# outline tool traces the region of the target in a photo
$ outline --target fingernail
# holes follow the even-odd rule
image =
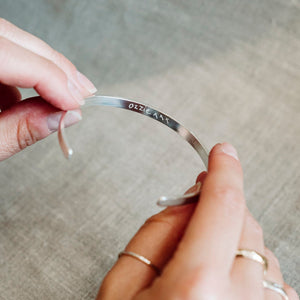
[[[61,117],[63,112],[58,112],[50,114],[49,114],[47,118],[47,123],[49,131],[52,132],[58,130],[59,125]],[[65,127],[68,127],[82,120],[82,118],[79,112],[70,110],[71,111],[68,111],[64,119],[64,123]]]
[[[215,148],[215,153],[224,153],[232,157],[237,160],[239,160],[238,155],[236,150],[231,144],[227,143],[221,143],[223,144],[218,144]]]
[[[83,105],[85,102],[83,97],[79,90],[76,86],[72,81],[72,80],[69,79],[68,82],[68,88],[71,94],[76,101],[81,105]]]
[[[97,90],[97,89],[91,81],[84,75],[78,71],[77,72],[77,77],[79,82],[90,94],[94,94]]]

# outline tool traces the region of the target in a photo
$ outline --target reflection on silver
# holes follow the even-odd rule
[[[172,197],[162,196],[158,199],[157,204],[157,205],[166,207],[169,206],[174,206],[188,204],[193,203],[198,201],[201,189],[201,184],[199,181],[197,184],[197,189],[195,192],[189,193],[186,194],[182,196]]]
[[[269,280],[264,280],[263,283],[263,287],[267,289],[271,290],[278,294],[285,300],[289,300],[288,296],[286,292],[283,287],[281,285],[274,282],[268,281]]]
[[[206,167],[208,166],[208,155],[205,148],[191,132],[181,125],[175,120],[169,116],[159,111],[144,104],[134,101],[126,99],[106,96],[92,96],[94,97],[87,98],[84,106],[108,106],[120,108],[132,111],[149,117],[167,126],[176,132],[194,148],[199,155]],[[200,189],[196,192],[177,197],[169,197],[163,196],[158,201],[158,205],[165,206],[182,205],[198,201]],[[66,158],[70,158],[73,152],[69,145],[64,132],[64,119],[67,112],[62,115],[58,132],[58,137],[61,148]]]
[[[268,261],[265,256],[264,256],[257,252],[253,250],[247,249],[238,249],[236,252],[236,257],[243,257],[254,261],[259,263],[263,266],[264,272],[264,274],[266,274],[268,269]]]
[[[161,272],[159,268],[149,260],[143,256],[138,254],[131,251],[127,251],[123,250],[125,251],[121,251],[118,256],[119,258],[124,255],[127,256],[133,257],[134,258],[150,267],[159,275],[161,274]]]

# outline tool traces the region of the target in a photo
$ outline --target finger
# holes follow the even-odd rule
[[[0,38],[0,82],[6,85],[15,86],[26,88],[35,88],[38,93],[47,101],[51,104],[63,110],[67,110],[76,108],[83,103],[83,96],[77,88],[61,69],[52,62],[25,49],[4,38]]]
[[[91,81],[82,74],[78,72],[75,66],[65,57],[60,53],[56,51],[52,48],[46,43],[35,36],[17,27],[11,23],[5,20],[0,18],[0,36],[1,36],[26,49],[53,62],[66,73],[68,77],[77,87],[84,97],[95,93],[97,89],[95,87]]]
[[[167,208],[158,214],[150,217],[126,247],[126,251],[130,251],[136,253],[145,257],[162,270],[164,266],[173,254],[176,247],[183,234],[189,220],[194,210],[195,204]],[[127,256],[121,256],[115,265],[109,273],[102,284],[97,299],[129,299],[143,289],[150,285],[157,275],[153,269],[139,261]],[[191,188],[188,192],[192,192]]]
[[[284,286],[284,288],[286,292],[288,295],[289,300],[299,300],[299,297],[297,293],[292,287],[285,283]]]
[[[280,268],[279,262],[275,255],[267,248],[265,248],[265,255],[268,261],[268,270],[266,276],[265,276],[267,280],[278,284],[282,286],[284,286],[284,281],[281,273]],[[268,300],[273,300],[278,299],[278,300],[282,299],[280,295],[277,294],[273,291],[269,289],[265,289],[265,299]]]
[[[203,185],[200,199],[189,225],[176,253],[175,258],[170,264],[170,269],[173,264],[175,274],[179,274],[184,270],[193,270],[197,269],[202,270],[217,270],[218,274],[224,274],[221,272],[229,272],[238,246],[243,224],[245,208],[245,202],[243,194],[243,187],[242,170],[235,149],[230,145],[226,143],[216,145],[211,152],[209,162],[208,174]]]
[[[180,239],[187,222],[191,215],[195,206],[194,204],[184,206],[172,207],[166,209],[160,213],[148,219],[128,245],[125,250],[130,251],[143,256],[149,260],[161,270],[165,262],[172,254],[174,248]],[[153,269],[143,264],[143,263],[128,256],[121,256],[115,265],[109,273],[102,284],[97,299],[130,299],[140,291],[149,286],[157,275]]]
[[[240,296],[241,298],[247,290],[247,299],[264,299],[264,291],[262,286],[262,282],[264,277],[264,266],[257,262],[244,257],[237,257],[234,262],[231,274],[233,287]],[[239,244],[239,249],[253,250],[257,252],[262,255],[264,255],[264,251],[263,232],[260,226],[257,222],[252,216],[247,209],[245,216],[243,228]]]
[[[268,270],[266,276],[267,280],[275,282],[281,285],[285,284],[284,283],[283,277],[281,272],[280,269],[280,265],[278,260],[276,256],[267,248],[265,248],[265,255],[268,261]]]
[[[5,85],[0,83],[0,110],[2,110],[2,111],[10,107],[21,100],[21,95],[18,89],[14,87]]]
[[[0,161],[5,159],[18,152],[26,147],[31,145],[37,141],[44,138],[56,130],[57,130],[62,112],[58,110],[43,100],[39,97],[35,97],[28,100],[22,101],[10,108],[0,114]],[[69,126],[77,122],[81,119],[80,110],[69,112],[66,122],[66,126]]]

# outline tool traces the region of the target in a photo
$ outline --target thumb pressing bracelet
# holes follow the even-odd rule
[[[208,163],[208,155],[206,149],[192,133],[171,117],[159,111],[144,104],[134,101],[126,99],[106,96],[93,96],[86,99],[84,106],[110,106],[132,111],[149,117],[167,126],[173,130],[191,145],[196,150],[207,169]],[[157,204],[161,206],[171,206],[180,205],[197,202],[200,194],[200,184],[196,192],[190,193],[177,197],[173,197],[163,196],[158,199]],[[72,156],[73,152],[68,143],[64,130],[64,119],[67,113],[67,111],[62,114],[59,126],[58,133],[59,144],[66,158],[70,158]]]

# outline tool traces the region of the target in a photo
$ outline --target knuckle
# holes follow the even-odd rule
[[[44,74],[43,78],[50,75],[51,73],[52,77],[55,73],[55,76],[61,80],[66,80],[67,76],[66,75],[60,67],[54,62],[53,61],[46,58],[42,58],[43,60],[43,70]],[[39,84],[41,82],[40,80]]]
[[[52,60],[58,65],[62,65],[64,61],[65,57],[60,53],[53,49],[51,53]]]
[[[218,282],[216,275],[212,273],[208,268],[199,267],[194,270],[187,275],[189,276],[184,276],[176,287],[174,291],[179,300],[183,300],[206,299],[218,299],[218,293],[222,288]]]
[[[172,227],[174,226],[163,213],[160,213],[156,214],[147,219],[142,227],[147,227],[152,225],[153,224],[160,224],[164,226]]]
[[[145,223],[146,224],[152,223],[155,222],[160,222],[163,218],[160,213],[153,215],[146,220]]]
[[[221,187],[215,188],[214,192],[213,190],[213,195],[218,201],[222,201],[227,206],[236,210],[244,210],[245,206],[245,204],[243,192],[235,187],[231,186],[227,186],[225,187]]]
[[[43,69],[44,69],[46,74],[51,73],[58,73],[57,70],[59,70],[58,66],[52,61],[46,58],[42,58],[43,62]]]
[[[52,48],[51,59],[56,65],[62,69],[68,74],[75,74],[76,70],[75,66],[62,54],[59,52],[53,49]]]
[[[31,128],[29,121],[26,117],[25,119],[19,121],[17,126],[16,137],[17,142],[19,150],[22,150],[28,146],[32,145],[33,144],[37,141],[37,139],[34,134],[32,129]]]

